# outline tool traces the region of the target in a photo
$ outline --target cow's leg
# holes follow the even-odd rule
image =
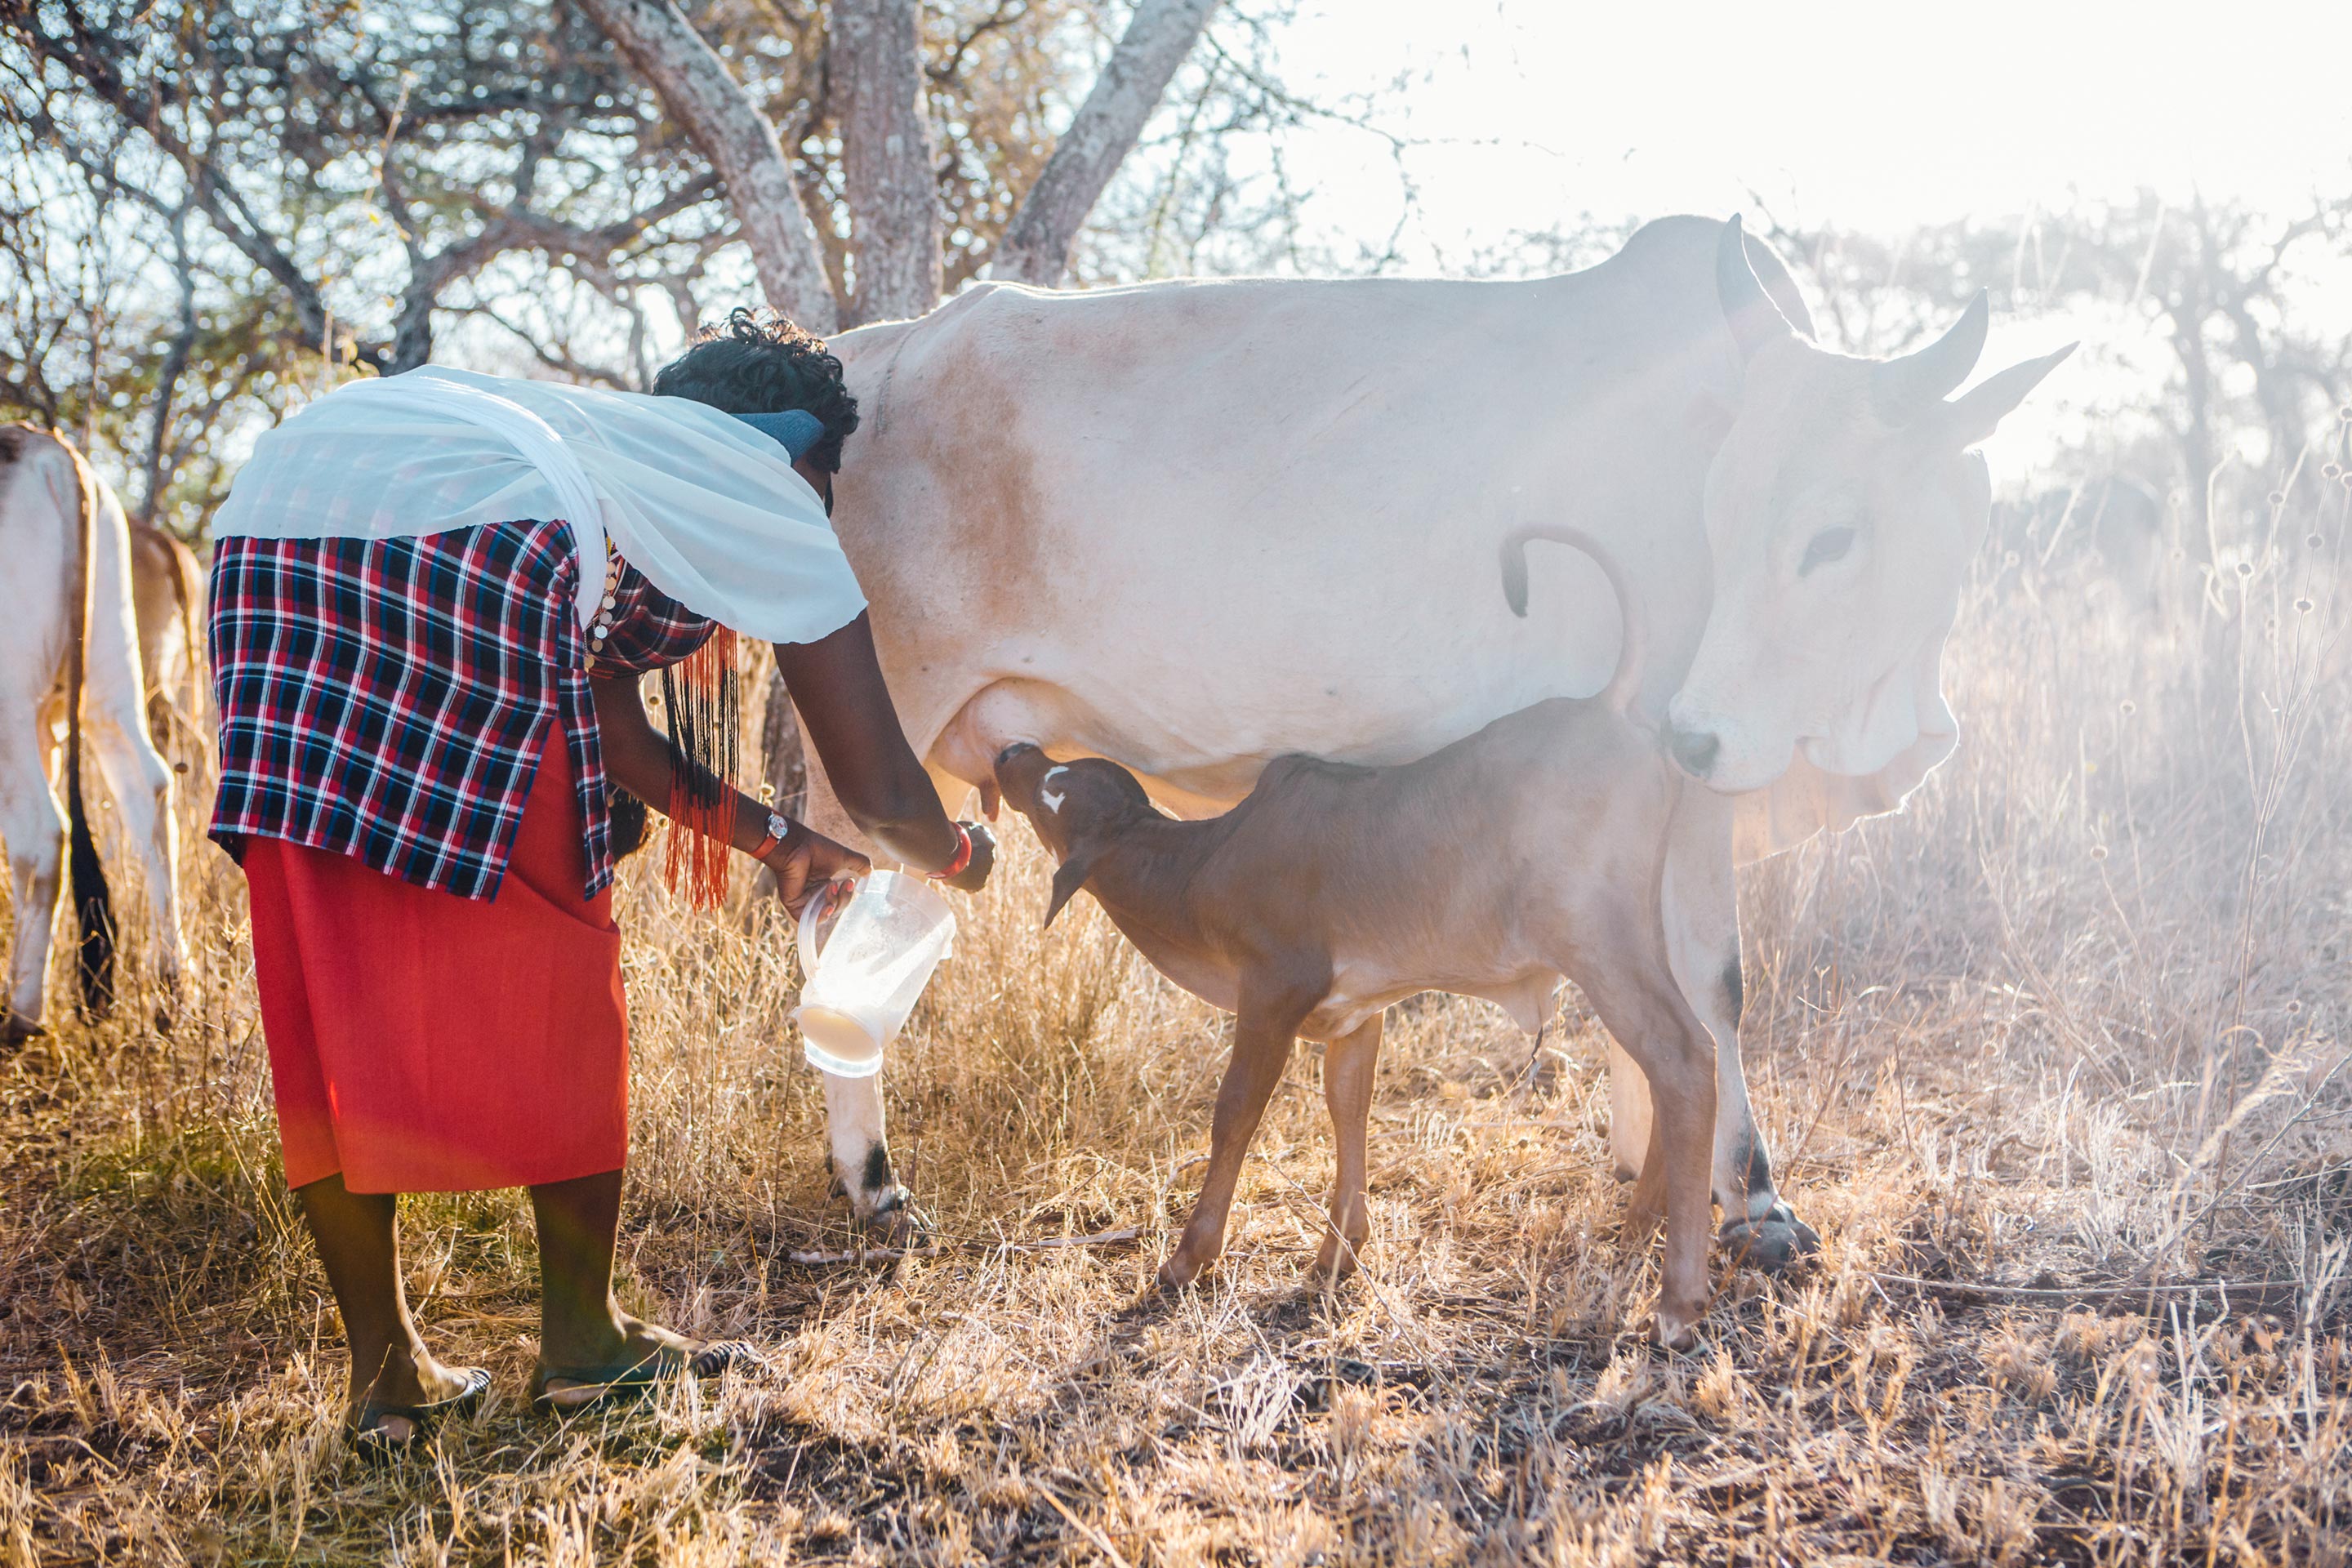
[[[1756,1124],[1746,1088],[1738,1035],[1743,993],[1731,829],[1733,802],[1701,787],[1685,786],[1672,822],[1664,910],[1671,962],[1684,994],[1713,1037],[1717,1049],[1716,1126],[1713,1148],[1713,1194],[1724,1215],[1720,1237],[1731,1256],[1775,1273],[1819,1247],[1816,1233],[1796,1218],[1777,1191],[1765,1141]]]
[[[185,967],[186,951],[180,921],[176,883],[177,825],[173,805],[173,773],[150,737],[145,702],[147,689],[133,602],[130,536],[118,507],[110,495],[92,530],[91,595],[86,647],[87,661],[81,704],[85,737],[102,773],[129,852],[141,863],[153,971],[175,992]]]
[[[92,689],[85,705],[85,735],[114,805],[126,847],[140,864],[154,971],[168,987],[177,987],[185,968],[185,946],[179,914],[176,883],[177,824],[173,804],[172,771],[154,747],[146,730],[143,702],[133,688],[100,699]]]
[[[909,1194],[896,1179],[887,1144],[884,1105],[879,1075],[853,1079],[823,1073],[831,1161],[835,1175],[859,1221],[887,1225],[896,1231],[910,1230],[916,1222]]]
[[[881,1073],[860,1079],[823,1074],[830,1161],[835,1175],[860,1222],[885,1224],[898,1232],[910,1231],[917,1221],[908,1192],[898,1183],[887,1149]],[[806,751],[807,787],[805,819],[812,829],[842,843],[871,850],[833,794],[814,747]]]
[[[67,821],[48,786],[46,764],[49,749],[34,703],[0,695],[0,843],[5,843],[15,924],[6,1011],[0,1017],[0,1038],[11,1045],[40,1030],[44,1015],[44,984],[59,890]]]
[[[1324,1094],[1335,1132],[1336,1173],[1329,1200],[1329,1230],[1320,1247],[1317,1265],[1318,1272],[1337,1279],[1355,1270],[1370,1234],[1366,1194],[1368,1121],[1383,1022],[1382,1015],[1376,1015],[1354,1031],[1328,1046],[1324,1064]]]

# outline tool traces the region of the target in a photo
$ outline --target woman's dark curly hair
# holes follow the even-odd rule
[[[843,442],[859,425],[856,399],[845,388],[843,365],[820,339],[772,310],[737,307],[723,323],[701,328],[685,352],[656,375],[654,395],[689,398],[730,413],[777,413],[796,409],[807,411],[823,424],[825,433],[806,457],[825,471],[839,470]]]

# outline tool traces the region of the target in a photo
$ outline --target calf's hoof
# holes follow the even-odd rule
[[[1344,1243],[1338,1237],[1327,1235],[1314,1265],[1314,1274],[1319,1280],[1334,1285],[1351,1276],[1358,1269],[1361,1249],[1365,1244],[1364,1239],[1352,1239]]]
[[[30,1039],[42,1037],[47,1033],[45,1026],[10,1009],[0,1022],[0,1047],[12,1048]]]
[[[1206,1270],[1212,1259],[1196,1259],[1187,1255],[1181,1247],[1161,1264],[1157,1273],[1157,1287],[1163,1293],[1180,1292],[1192,1286]]]
[[[1735,1219],[1725,1222],[1718,1237],[1731,1260],[1772,1274],[1783,1273],[1801,1258],[1820,1251],[1820,1237],[1808,1226],[1797,1219],[1785,1205],[1777,1205],[1762,1217],[1755,1220]]]
[[[1698,1343],[1698,1324],[1704,1311],[1703,1308],[1671,1308],[1661,1300],[1653,1317],[1653,1337],[1655,1343],[1666,1350],[1686,1352],[1695,1350]]]

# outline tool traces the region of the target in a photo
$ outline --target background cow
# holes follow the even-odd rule
[[[2127,475],[2113,474],[2042,490],[1995,505],[1992,528],[2002,551],[2004,574],[2037,592],[2079,591],[2107,598],[2122,616],[2149,622],[2164,614],[2167,584],[2189,581],[2191,574],[2177,569],[2174,553],[2186,563],[2188,540],[2164,498],[2155,489]],[[2198,559],[2202,565],[2207,553],[2200,540]]]
[[[70,836],[75,902],[84,925],[80,968],[86,1004],[101,1004],[110,989],[112,919],[77,765],[86,736],[116,810],[122,841],[138,863],[155,964],[166,983],[176,983],[185,963],[175,883],[176,836],[171,771],[149,739],[143,672],[132,601],[131,532],[114,492],[62,437],[27,426],[0,426],[0,552],[19,588],[0,629],[0,838],[7,848],[15,922],[5,1035],[12,1042],[39,1030],[45,1013],[44,983],[62,862]],[[51,788],[60,721],[65,730],[63,812]]]
[[[1678,706],[1688,767],[1706,734],[1741,776],[1683,794],[1668,859],[1666,912],[1676,977],[1719,1046],[1715,1179],[1727,1243],[1777,1263],[1811,1241],[1780,1200],[1750,1113],[1737,1045],[1741,988],[1734,864],[1894,806],[1955,743],[1935,678],[1964,562],[1987,525],[1989,478],[1965,448],[2049,366],[2010,372],[1957,416],[1935,414],[1982,344],[1983,310],[1913,361],[1857,361],[1813,346],[1806,308],[1777,256],[1731,226],[1685,216],[1650,223],[1598,268],[1534,282],[1197,280],[1062,294],[982,286],[919,321],[866,327],[835,340],[864,414],[837,489],[836,528],[870,597],[883,659],[910,740],[951,795],[986,780],[996,751],[1015,739],[1120,761],[1177,810],[1223,809],[1285,752],[1381,764],[1421,757],[1536,700],[1597,690],[1618,659],[1619,615],[1598,569],[1565,551],[1536,563],[1544,616],[1519,622],[1499,609],[1490,564],[1510,530],[1572,519],[1622,563],[1655,637],[1639,706],[1655,719],[1682,690],[1714,605],[1737,600],[1738,624],[1716,638],[1719,690],[1748,662],[1750,713]],[[827,1080],[834,1156],[861,1215],[895,1206],[877,1080]],[[1648,1097],[1630,1058],[1612,1049],[1616,1160],[1635,1173],[1649,1139]],[[1799,586],[1801,555],[1823,529],[1847,528],[1854,568]],[[1790,657],[1752,632],[1811,617]],[[843,831],[814,780],[812,813]]]
[[[202,668],[205,576],[202,565],[188,546],[163,530],[133,521],[130,526],[132,595],[149,729],[153,744],[177,774],[209,778],[209,690]]]

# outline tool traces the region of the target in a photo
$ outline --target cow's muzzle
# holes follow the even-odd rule
[[[1664,738],[1668,751],[1677,764],[1693,779],[1706,783],[1714,769],[1721,752],[1721,737],[1711,730],[1685,730],[1670,721],[1666,727]]]

